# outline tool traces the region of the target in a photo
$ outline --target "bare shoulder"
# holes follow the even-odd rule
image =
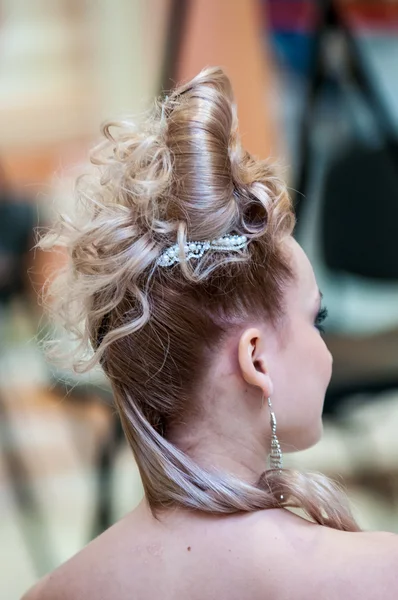
[[[165,523],[144,521],[141,514],[121,521],[88,545],[78,554],[41,581],[24,596],[22,600],[88,600],[102,598],[155,598],[162,587],[173,581],[173,599],[186,597],[187,587],[201,591],[201,598],[214,597],[214,589],[220,590],[219,597],[238,598],[293,598],[303,600],[391,600],[398,598],[398,536],[387,533],[346,533],[319,526],[285,510],[273,509],[244,515],[213,517],[202,515],[170,515]]]
[[[115,564],[118,554],[115,550],[117,544],[123,547],[123,538],[120,534],[120,521],[91,542],[75,555],[43,578],[24,595],[21,600],[88,600],[98,597],[107,586],[107,578],[110,571],[115,570]],[[104,568],[99,568],[101,564]]]
[[[84,579],[76,568],[76,559],[68,561],[43,578],[24,594],[21,600],[79,600],[85,598]]]
[[[51,577],[47,575],[26,592],[20,600],[49,600],[51,591],[50,593],[49,577]]]
[[[277,588],[282,580],[284,587],[284,593],[292,593],[297,600],[302,598],[308,600],[321,598],[325,600],[380,600],[392,600],[398,598],[398,535],[385,532],[363,532],[355,533],[339,531],[317,525],[287,511],[276,511],[273,517],[271,530],[266,519],[259,520],[257,549],[258,567],[267,561],[270,566],[265,582],[267,592],[274,591],[276,596],[281,592]],[[271,533],[271,548],[264,541]],[[275,586],[271,591],[268,585]]]
[[[370,532],[350,533],[332,530],[328,530],[321,537],[321,551],[319,563],[322,574],[321,581],[333,583],[333,587],[336,598],[341,597],[345,589],[345,598],[349,600],[359,598],[366,600],[374,600],[382,598],[386,600],[398,598],[398,535],[386,532]],[[333,581],[328,570],[328,561],[332,567]]]

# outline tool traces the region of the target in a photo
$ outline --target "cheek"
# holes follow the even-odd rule
[[[319,364],[320,373],[324,381],[326,388],[329,383],[332,375],[332,370],[333,360],[332,356],[323,339],[318,333],[317,335],[318,338],[317,343],[318,349],[316,353],[317,357],[317,361]]]
[[[278,362],[275,366],[276,381],[274,381],[275,399],[278,397],[284,412],[297,413],[310,410],[313,406],[317,413],[323,405],[324,396],[331,377],[332,369],[332,359],[331,355],[318,331],[307,323],[297,323],[296,327],[292,330],[287,342],[279,354]]]
[[[305,355],[307,366],[306,371],[308,379],[307,382],[308,385],[307,389],[309,396],[309,400],[313,400],[317,405],[320,401],[323,404],[324,397],[332,375],[332,357],[320,334],[316,330],[312,337],[311,344],[308,345],[306,353],[303,352],[303,359]],[[301,363],[303,369],[306,367]]]
[[[309,448],[318,442],[322,435],[322,416],[325,393],[331,377],[332,367],[332,357],[322,338],[317,330],[309,330],[307,326],[301,333],[300,337],[294,340],[285,357],[285,376],[284,381],[280,380],[280,396],[275,398],[275,406],[279,406],[279,419],[281,439],[284,450],[288,452]]]
[[[297,326],[295,334],[292,338],[292,342],[288,350],[287,357],[291,371],[295,373],[297,378],[302,384],[311,382],[315,385],[326,388],[330,381],[332,369],[332,357],[323,339],[317,329],[307,323],[303,323],[301,326]]]
[[[306,321],[296,328],[296,334],[294,338],[294,354],[301,373],[305,374],[319,384],[326,387],[330,381],[332,369],[332,357],[319,331]]]

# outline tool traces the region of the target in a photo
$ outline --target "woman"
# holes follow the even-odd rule
[[[70,265],[60,282],[58,311],[67,329],[80,337],[83,357],[77,366],[85,369],[99,361],[111,383],[124,430],[140,470],[146,496],[141,505],[27,593],[25,600],[190,599],[367,599],[398,597],[398,537],[388,533],[360,533],[341,492],[321,475],[306,475],[282,469],[282,452],[306,449],[321,438],[323,401],[333,362],[320,334],[325,312],[310,263],[292,236],[294,217],[286,189],[269,164],[254,158],[242,149],[237,132],[236,111],[229,81],[221,69],[207,69],[166,98],[138,130],[128,123],[104,127],[105,140],[91,159],[99,168],[97,178],[81,182],[82,220],[62,220],[58,239],[47,239],[47,245],[63,242],[69,250]],[[300,507],[304,517],[287,510]],[[266,455],[270,455],[271,469],[266,468]],[[87,358],[88,347],[95,353]]]

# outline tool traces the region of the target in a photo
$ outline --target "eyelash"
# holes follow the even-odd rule
[[[325,329],[322,324],[327,318],[328,316],[328,310],[326,307],[322,307],[318,312],[318,313],[315,320],[315,325],[318,330],[322,333],[324,333]]]

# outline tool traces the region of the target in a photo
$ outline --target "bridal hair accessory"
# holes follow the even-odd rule
[[[229,234],[214,240],[187,242],[184,245],[183,250],[183,254],[186,260],[202,257],[204,253],[211,250],[216,251],[236,251],[241,249],[247,247],[248,241],[247,236],[241,235]],[[164,251],[157,260],[157,264],[162,267],[167,267],[172,265],[177,262],[181,262],[181,253],[179,244],[175,244]]]

